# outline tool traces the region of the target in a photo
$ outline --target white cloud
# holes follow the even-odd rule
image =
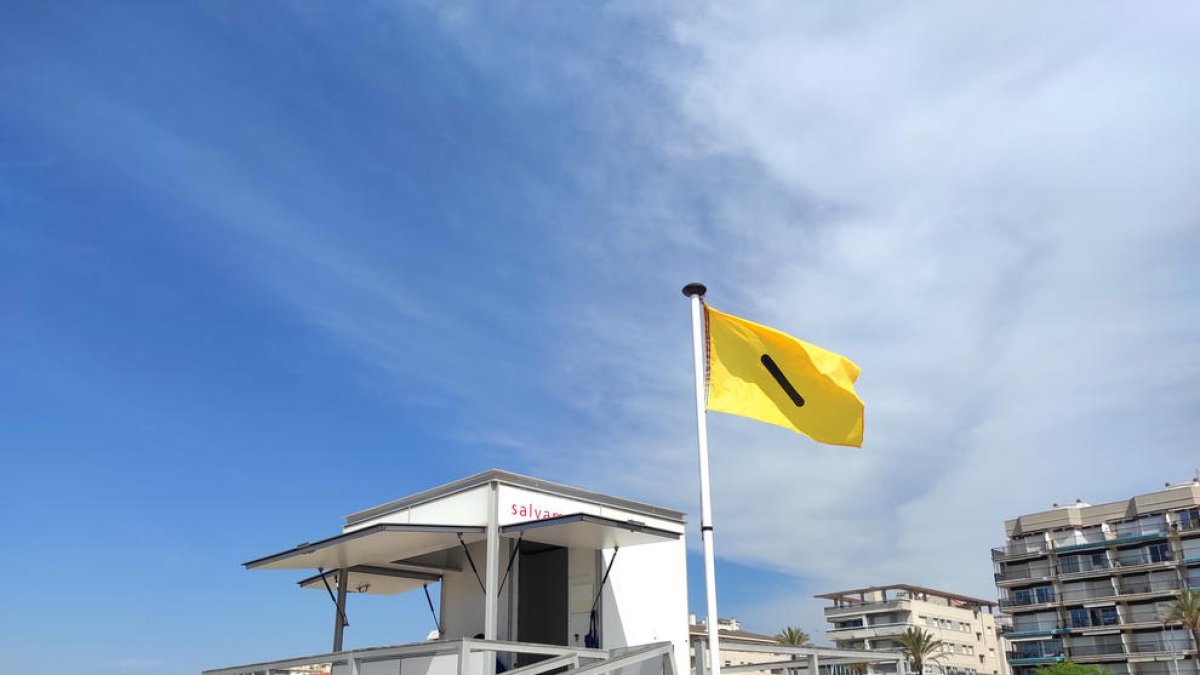
[[[867,444],[861,452],[816,446],[786,431],[718,415],[711,423],[719,555],[802,576],[816,592],[873,583],[911,582],[991,596],[988,548],[1001,542],[1003,519],[1080,496],[1094,502],[1119,498],[1189,474],[1195,459],[1198,316],[1196,271],[1200,100],[1192,92],[1198,15],[1185,5],[1126,8],[1088,5],[805,6],[743,2],[648,17],[638,5],[610,6],[562,35],[552,19],[510,36],[511,17],[476,17],[458,5],[443,20],[480,80],[512,97],[513,117],[546,101],[586,118],[568,130],[591,134],[579,147],[546,150],[564,166],[558,196],[533,185],[557,169],[502,154],[522,143],[500,138],[495,150],[510,226],[523,218],[520,244],[538,250],[517,264],[491,251],[485,224],[445,222],[463,228],[447,241],[477,245],[448,265],[484,265],[471,288],[447,288],[395,262],[422,263],[429,254],[399,235],[384,246],[375,235],[409,232],[413,225],[389,228],[320,157],[293,156],[291,172],[330,191],[326,212],[293,204],[262,167],[163,132],[130,179],[206,214],[251,274],[364,360],[404,381],[425,384],[416,396],[468,400],[462,422],[446,434],[518,453],[532,472],[696,511],[688,313],[678,287],[692,279],[710,283],[712,303],[849,355],[864,367],[859,390],[868,405]],[[554,291],[513,298],[484,287],[485,279],[531,272],[546,278],[509,285],[520,292],[546,284]],[[258,150],[267,157],[306,144],[281,131]],[[469,359],[481,372],[465,386],[438,377]],[[813,602],[791,597],[759,610],[767,618],[788,614],[779,604],[809,602],[797,614],[818,617]],[[120,128],[142,136],[156,130],[132,113]],[[622,28],[652,23],[632,48]],[[586,97],[588,105],[567,109],[556,97]]]
[[[667,213],[704,199],[712,226],[667,217],[633,243],[616,240],[592,254],[643,283],[646,272],[626,263],[639,247],[665,248],[650,276],[657,281],[709,280],[713,304],[784,329],[854,357],[864,368],[859,390],[868,403],[867,445],[861,453],[817,447],[782,431],[724,417],[711,421],[719,554],[808,577],[816,590],[908,581],[994,598],[987,548],[1001,543],[1003,519],[1079,496],[1095,502],[1122,498],[1190,475],[1194,454],[1198,329],[1196,260],[1200,195],[1191,185],[1200,168],[1200,100],[1190,94],[1198,15],[1177,5],[1123,9],[1076,5],[983,8],[952,4],[859,9],[772,3],[715,5],[677,19],[674,34],[681,50],[652,68],[676,98],[681,115],[657,141],[661,158],[725,167],[729,178],[708,194],[680,195],[668,181],[651,177],[636,199]],[[655,295],[623,303],[596,300],[564,360],[592,365],[591,399],[608,425],[583,461],[544,459],[547,469],[595,484],[597,467],[608,466],[611,486],[695,509],[685,302],[672,287],[670,300]]]

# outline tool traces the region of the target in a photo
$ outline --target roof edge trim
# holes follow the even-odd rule
[[[640,502],[498,469],[491,469],[458,480],[345,516],[345,526],[351,526],[375,518],[494,482],[552,493],[566,498],[584,501],[683,523],[686,513]]]

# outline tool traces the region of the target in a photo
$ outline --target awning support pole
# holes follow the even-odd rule
[[[468,562],[473,572],[476,577],[482,591],[486,594],[486,588],[483,579],[481,578],[470,551],[463,538],[462,533],[458,533],[458,538],[461,546],[464,552]]]
[[[335,616],[335,624],[333,644],[333,652],[341,652],[343,648],[343,635],[345,626],[348,625],[345,616],[345,610],[348,580],[348,569],[344,567],[338,570],[338,581]]]
[[[484,605],[485,616],[484,631],[485,640],[493,641],[498,639],[499,590],[500,564],[499,499],[499,486],[495,480],[489,483],[489,495],[485,571],[486,579]],[[483,675],[495,675],[497,654],[493,651],[485,651]]]
[[[442,628],[441,623],[434,608],[430,594],[428,590],[428,584],[424,584],[423,587],[424,592],[430,611],[435,623],[435,626],[438,632],[438,637],[441,638],[444,632]]]

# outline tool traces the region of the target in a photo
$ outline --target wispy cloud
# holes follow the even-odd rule
[[[694,504],[687,354],[686,309],[675,287],[695,277],[709,282],[714,305],[761,320],[848,354],[865,367],[859,390],[868,403],[867,444],[861,454],[818,447],[781,432],[732,419],[713,420],[714,476],[721,554],[808,577],[814,589],[905,580],[992,596],[987,548],[1001,540],[1003,519],[1079,496],[1095,501],[1121,498],[1190,473],[1197,422],[1186,412],[1195,407],[1200,313],[1196,300],[1200,194],[1189,186],[1198,169],[1197,102],[1188,92],[1197,13],[1165,4],[1155,12],[1081,11],[1080,7],[987,10],[951,5],[886,9],[808,8],[762,3],[731,9],[717,6],[675,17],[672,31],[679,49],[646,68],[677,108],[647,107],[662,135],[636,137],[652,147],[644,184],[625,193],[655,225],[631,240],[587,241],[592,255],[616,277],[610,292],[585,301],[573,339],[562,348],[567,370],[592,373],[582,395],[597,416],[596,441],[577,441],[565,460],[543,459],[550,469],[593,481],[602,465],[612,485],[683,505]],[[666,163],[679,172],[670,181],[652,174]],[[634,263],[640,250],[655,251],[654,262]],[[705,182],[714,165],[724,180]]]
[[[236,54],[212,56],[203,35],[171,47],[210,67],[173,86],[177,73],[140,57],[93,72],[50,62],[22,75],[39,113],[11,114],[24,132],[57,140],[47,151],[57,166],[93,161],[161,213],[188,212],[189,236],[359,362],[404,401],[451,411],[432,422],[447,437],[515,453],[525,470],[696,510],[688,308],[678,289],[689,280],[708,282],[712,303],[849,355],[864,367],[859,390],[868,404],[867,443],[861,452],[819,447],[781,430],[725,416],[711,422],[719,555],[802,577],[810,591],[904,580],[990,596],[988,548],[1001,538],[1003,519],[1070,498],[1116,499],[1192,471],[1200,308],[1198,293],[1200,101],[1193,93],[1198,12],[1182,3],[1130,9],[1089,5],[801,6],[758,2],[665,10],[617,3],[544,12],[496,11],[488,5],[378,6],[366,14],[337,16],[339,35],[295,39],[322,54],[263,100]],[[310,30],[328,20],[298,9],[290,28]],[[236,115],[205,102],[213,95],[243,104]],[[802,595],[759,610],[780,617]]]

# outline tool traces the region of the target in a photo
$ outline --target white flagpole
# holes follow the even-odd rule
[[[704,547],[707,609],[708,652],[710,659],[711,675],[720,675],[721,661],[719,644],[712,518],[708,458],[708,444],[706,420],[706,337],[703,320],[703,297],[707,289],[703,284],[691,283],[683,287],[683,293],[691,300],[696,396],[696,406],[701,496],[701,535]],[[697,659],[702,659],[703,655],[699,654]],[[703,672],[699,666],[696,671]]]

